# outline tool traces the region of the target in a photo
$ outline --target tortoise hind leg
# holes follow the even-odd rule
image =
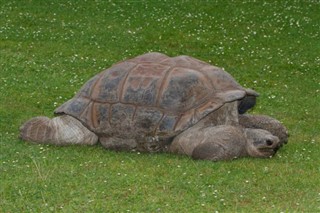
[[[22,125],[19,130],[20,130],[20,138],[23,140],[27,141],[31,141],[39,143],[44,143],[48,140],[52,140],[53,134],[53,130],[50,124],[51,120],[47,117],[39,116],[40,117],[35,117],[29,120]]]
[[[66,115],[60,116],[52,119],[45,117],[36,117],[29,120],[23,124],[20,128],[20,138],[27,141],[32,141],[37,143],[48,144],[63,145],[74,144],[93,145],[97,143],[98,137],[92,132],[82,125],[82,123],[76,119],[70,116]]]

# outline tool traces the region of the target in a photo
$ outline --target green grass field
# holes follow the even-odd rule
[[[314,0],[247,1],[202,0],[151,1],[55,0],[51,1],[31,0],[26,1],[0,0],[0,177],[0,212],[198,212],[320,212],[320,34],[320,1]],[[243,86],[253,88],[261,94],[256,107],[250,113],[270,115],[280,120],[288,127],[291,136],[288,144],[271,159],[261,159],[247,158],[224,162],[195,161],[186,157],[164,154],[119,153],[105,150],[100,146],[88,147],[75,146],[59,147],[27,143],[18,139],[18,128],[25,120],[38,115],[53,116],[53,110],[68,99],[92,76],[120,60],[132,57],[150,51],[157,51],[173,56],[182,54],[192,56],[224,68],[238,80]]]

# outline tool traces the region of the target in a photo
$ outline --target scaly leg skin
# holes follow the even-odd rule
[[[256,115],[242,114],[244,115],[239,115],[239,124],[244,127],[246,128],[261,129],[267,130],[280,139],[280,142],[279,147],[283,146],[282,145],[287,143],[289,135],[287,130],[285,126],[279,121],[275,119],[268,116],[262,115]]]
[[[76,119],[70,116],[66,115],[62,115],[52,119],[45,117],[36,117],[29,120],[23,124],[20,128],[20,137],[22,140],[31,141],[38,143],[44,144],[65,145],[73,144],[92,145],[96,144],[98,141],[98,137],[92,132],[82,125],[82,123]]]
[[[233,126],[227,125],[220,125],[218,126],[212,126],[201,128],[191,128],[182,133],[175,138],[170,146],[169,151],[173,153],[181,154],[185,154],[195,159],[218,161],[219,160],[231,160],[239,157],[248,156],[246,149],[246,138],[244,134],[241,129]]]

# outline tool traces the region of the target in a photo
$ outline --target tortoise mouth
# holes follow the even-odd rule
[[[267,140],[255,144],[257,151],[262,155],[260,156],[267,157],[271,157],[276,154],[280,147],[279,140],[274,139],[276,140],[267,139]]]
[[[269,157],[274,156],[276,153],[278,149],[274,148],[260,148],[258,149],[259,151],[262,155],[262,156]]]

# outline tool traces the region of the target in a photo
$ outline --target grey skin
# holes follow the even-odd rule
[[[223,160],[230,160],[241,157],[246,157],[250,156],[255,157],[270,157],[274,155],[279,142],[278,138],[267,131],[260,129],[243,129],[228,125],[219,125],[219,126],[194,129],[184,132],[174,140],[170,148],[173,153],[185,154],[195,159],[210,160],[214,161]],[[185,144],[190,143],[190,146]]]
[[[237,83],[230,74],[219,68],[188,56],[169,57],[160,53],[149,53],[116,64],[90,79],[73,98],[63,104],[55,110],[56,117],[52,119],[43,116],[30,119],[20,127],[20,136],[23,140],[46,144],[63,145],[75,144],[86,145],[93,145],[99,142],[107,149],[122,151],[167,152],[187,155],[195,159],[216,160],[228,160],[245,156],[258,157],[272,157],[283,144],[287,143],[288,135],[286,128],[276,119],[266,116],[245,114],[246,111],[254,106],[258,95],[255,91],[244,88]]]
[[[272,157],[282,145],[287,142],[287,136],[285,137],[287,131],[280,122],[267,116],[249,116],[245,115],[247,120],[259,121],[260,125],[259,128],[247,128],[241,123],[239,123],[239,117],[244,116],[243,114],[239,116],[235,103],[228,103],[210,115],[188,130],[183,132],[175,138],[169,148],[169,152],[187,155],[195,159],[210,160],[214,161],[223,160],[230,160],[241,157],[249,157],[247,156],[263,158]],[[273,134],[266,130],[271,124],[276,123],[280,127],[278,131],[273,131]],[[282,141],[278,138],[282,136]],[[247,125],[249,123],[243,123]]]

